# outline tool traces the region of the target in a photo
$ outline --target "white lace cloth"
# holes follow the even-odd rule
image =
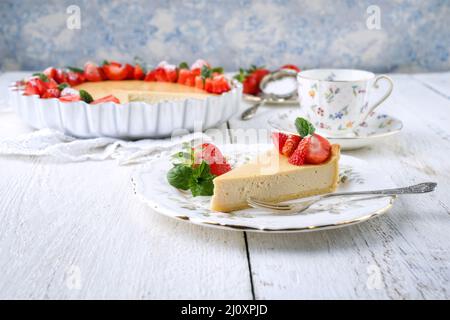
[[[193,142],[194,145],[199,143],[208,142],[212,139],[204,134],[199,132],[183,136],[160,140],[156,140],[148,139],[136,141],[124,141],[107,137],[88,139],[78,139],[64,134],[58,131],[50,129],[43,129],[17,137],[0,140],[0,155],[35,156],[48,156],[56,158],[63,161],[76,162],[91,160],[98,161],[109,159],[117,159],[120,165],[140,163],[160,156],[165,153],[172,152],[184,142]]]

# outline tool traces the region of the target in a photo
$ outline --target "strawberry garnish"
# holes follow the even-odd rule
[[[319,164],[325,162],[329,158],[331,151],[331,145],[327,139],[317,134],[313,134],[313,135],[307,138],[309,140],[307,153],[306,156],[306,163],[311,164]]]
[[[243,93],[253,95],[257,95],[260,91],[259,85],[261,81],[266,75],[270,73],[269,70],[262,67],[258,67],[253,64],[250,69],[246,70],[241,68],[238,73],[234,78],[243,83]]]
[[[195,75],[193,75],[191,71],[188,69],[180,69],[178,75],[178,77],[177,82],[180,84],[186,85],[187,82],[190,77],[194,77],[195,80]]]
[[[310,122],[303,118],[296,118],[295,124],[300,136],[295,135],[289,136],[282,150],[283,154],[290,157],[289,162],[294,165],[311,164],[320,164],[329,159],[331,152],[331,144],[327,139],[315,133],[315,128]],[[292,137],[297,137],[301,141],[291,154],[288,153],[292,150],[293,143],[289,143]]]
[[[199,89],[204,89],[204,81],[202,77],[203,76],[196,76],[195,79],[195,87]]]
[[[85,82],[85,78],[83,73],[81,72],[80,72],[71,71],[67,72],[67,83],[72,86],[75,86],[84,82]]]
[[[54,80],[59,83],[68,83],[68,78],[67,74],[64,70],[60,69],[57,69],[56,71],[56,75],[54,76]]]
[[[133,77],[135,80],[140,80],[144,79],[145,75],[145,74],[144,70],[142,66],[138,64],[136,64],[134,68],[134,72]]]
[[[272,133],[272,138],[273,142],[278,150],[279,150],[279,153],[282,153],[282,150],[288,138],[288,135],[280,132],[276,132]]]
[[[301,137],[297,135],[289,135],[287,138],[285,143],[281,151],[282,154],[288,157],[291,156],[296,149],[299,144],[301,140]]]
[[[42,95],[47,89],[48,88],[46,82],[41,79],[42,78],[37,77],[29,80],[26,85],[25,88],[24,94],[27,95],[33,95],[37,94],[38,95]]]
[[[90,103],[91,104],[95,105],[96,104],[107,102],[121,103],[120,102],[120,100],[116,97],[112,95],[110,95],[97,99]]]
[[[57,88],[48,88],[41,96],[41,98],[56,98],[60,97],[60,90]]]
[[[206,82],[205,85],[205,89],[206,91],[218,94],[229,91],[231,89],[228,80],[222,75],[217,75],[213,77],[212,81],[212,85],[210,89],[210,91],[206,86]]]
[[[54,67],[50,67],[46,69],[43,72],[43,74],[47,76],[50,79],[55,79],[56,81],[57,77],[57,69],[53,68]]]
[[[307,157],[308,148],[309,144],[309,138],[304,138],[306,139],[302,139],[295,150],[291,155],[288,160],[289,163],[299,166],[305,164],[305,161]]]
[[[218,176],[223,174],[231,170],[231,166],[229,165],[219,149],[214,145],[209,143],[205,143],[195,149],[194,152],[195,163],[198,164],[204,161],[210,166],[210,172],[214,175]]]
[[[287,65],[283,65],[280,69],[288,69],[293,70],[297,72],[300,72],[301,71],[300,68],[299,69],[296,65],[290,64],[285,64]]]
[[[105,76],[102,68],[98,67],[97,65],[91,62],[87,62],[84,67],[84,75],[86,80],[89,81],[95,82],[104,80]]]
[[[59,97],[61,98],[58,99],[63,102],[68,102],[81,101],[81,99],[80,95],[73,94],[70,94]]]
[[[126,79],[129,75],[130,73],[130,67],[132,68],[130,65],[126,64],[123,65],[117,62],[108,62],[110,63],[105,63],[102,68],[108,80],[115,80],[117,81]]]

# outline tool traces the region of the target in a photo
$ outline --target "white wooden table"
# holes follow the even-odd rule
[[[401,134],[375,146],[349,153],[386,170],[398,186],[427,181],[438,181],[438,190],[431,195],[400,197],[388,214],[365,223],[335,230],[295,234],[261,234],[210,229],[178,221],[159,215],[138,201],[132,191],[129,178],[132,167],[118,167],[115,161],[72,163],[62,163],[36,158],[0,157],[0,298],[145,298],[278,299],[315,298],[448,299],[450,295],[450,73],[435,74],[393,75],[395,86],[393,95],[380,109],[399,118],[405,123]],[[0,138],[30,131],[12,112],[0,112]],[[236,119],[226,124],[232,129],[248,127],[267,128],[266,118],[280,109],[265,107],[254,121],[244,123]],[[0,76],[0,100],[5,98],[6,84],[24,73],[5,73]]]

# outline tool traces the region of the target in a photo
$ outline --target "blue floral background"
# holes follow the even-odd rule
[[[220,1],[214,0],[158,1],[131,0],[125,1],[87,0],[32,1],[0,0],[0,70],[35,70],[50,66],[82,65],[87,60],[116,59],[122,61],[132,61],[136,55],[154,65],[162,59],[174,62],[186,61],[192,62],[199,57],[205,58],[215,65],[222,65],[228,70],[235,70],[239,67],[257,64],[273,68],[285,63],[295,63],[303,68],[322,67],[342,67],[363,68],[378,72],[405,72],[450,70],[450,0],[390,0],[368,1],[348,0],[342,1],[320,0],[270,0],[262,1],[236,0]],[[380,9],[381,29],[371,31],[365,23],[370,15],[366,10],[371,5],[377,5]],[[70,29],[66,26],[69,15],[66,11],[70,5],[77,5],[80,9],[81,29]]]

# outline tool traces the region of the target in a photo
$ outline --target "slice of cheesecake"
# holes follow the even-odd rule
[[[269,152],[259,156],[256,160],[236,168],[214,179],[214,194],[211,201],[211,209],[216,211],[227,212],[242,209],[248,207],[246,199],[250,196],[260,200],[276,202],[284,201],[321,194],[332,192],[336,189],[339,177],[339,172],[338,163],[340,155],[340,149],[339,145],[332,145],[330,158],[324,163],[317,165],[304,165],[298,166],[290,164],[287,157],[281,155],[275,150]]]

